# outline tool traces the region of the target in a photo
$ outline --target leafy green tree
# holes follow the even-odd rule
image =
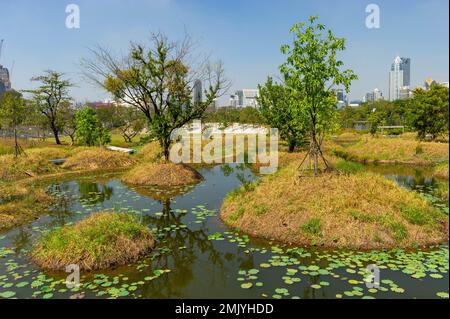
[[[379,126],[380,126],[385,123],[386,114],[382,111],[381,110],[379,111],[375,109],[369,114],[368,119],[369,124],[370,122],[370,132],[372,136],[375,136],[378,130]]]
[[[44,75],[31,78],[32,81],[40,82],[40,86],[34,90],[25,90],[25,92],[31,93],[33,102],[38,112],[44,115],[53,134],[57,145],[61,144],[59,137],[59,135],[64,125],[62,114],[63,106],[70,102],[69,92],[69,88],[73,86],[73,85],[70,81],[63,78],[64,74],[53,71],[46,71]]]
[[[258,109],[253,107],[245,107],[241,108],[231,107],[220,107],[214,112],[204,114],[203,120],[207,122],[213,122],[220,123],[223,127],[227,127],[234,123],[247,124],[263,124],[265,121]]]
[[[424,139],[429,133],[434,141],[439,135],[449,132],[449,89],[439,84],[434,84],[428,91],[421,88],[419,88],[414,91],[414,95],[407,107],[409,125],[417,131],[419,139]]]
[[[289,152],[293,152],[296,146],[300,144],[307,136],[307,123],[304,116],[297,114],[302,111],[296,103],[297,99],[293,92],[287,87],[273,82],[273,78],[269,77],[264,86],[259,85],[259,95],[258,102],[260,106],[259,110],[266,121],[267,124],[274,128],[278,128],[280,136],[283,140],[287,141]]]
[[[82,109],[75,112],[76,129],[75,136],[77,141],[84,145],[90,146],[99,145],[103,145],[109,143],[111,139],[109,134],[100,124],[97,117],[95,110],[90,107],[86,107]]]
[[[9,129],[13,131],[15,144],[14,155],[16,158],[22,152],[21,148],[18,142],[17,131],[18,126],[22,124],[26,119],[28,113],[27,111],[26,102],[21,93],[14,91],[6,91],[0,98],[0,122],[1,126]]]
[[[345,39],[335,37],[331,30],[326,30],[324,25],[316,22],[317,17],[311,16],[307,23],[303,22],[295,24],[290,31],[294,38],[292,45],[283,45],[281,49],[282,53],[287,56],[287,61],[280,66],[280,70],[288,87],[294,92],[298,99],[299,116],[305,117],[308,122],[308,127],[310,138],[310,147],[306,159],[313,160],[314,175],[318,175],[320,157],[323,161],[326,167],[331,167],[322,152],[322,142],[325,133],[335,125],[337,116],[336,109],[336,99],[331,89],[342,85],[348,93],[351,82],[358,78],[351,69],[342,70],[344,63],[337,58],[337,54],[345,49]]]
[[[155,136],[161,145],[163,156],[168,160],[172,132],[195,119],[200,119],[207,108],[221,93],[228,86],[221,63],[211,64],[207,62],[197,63],[193,56],[192,43],[188,37],[180,42],[170,42],[163,34],[153,34],[152,39],[152,46],[148,49],[142,45],[132,44],[129,57],[125,59],[117,59],[107,50],[100,48],[93,51],[95,60],[84,60],[85,73],[89,78],[112,94],[117,100],[130,105],[143,112],[149,124],[150,133]],[[195,80],[201,80],[206,84],[203,101],[193,100],[193,93]]]

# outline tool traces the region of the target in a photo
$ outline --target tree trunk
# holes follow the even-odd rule
[[[58,130],[54,124],[52,122],[51,128],[54,135],[55,140],[57,145],[61,145],[60,139],[59,138],[59,134]]]
[[[162,155],[166,161],[169,161],[170,149],[169,151],[170,145],[170,139],[162,138],[160,141],[160,145],[162,149]]]
[[[317,176],[318,174],[318,148],[316,136],[316,130],[314,124],[311,131],[311,132],[310,155],[313,157],[314,169],[314,176]]]
[[[73,146],[75,144],[75,140],[74,135],[69,135],[70,139],[71,139],[71,143],[70,146]]]
[[[19,156],[20,152],[17,136],[17,130],[15,126],[14,128],[14,139],[15,145],[14,156],[17,157]]]
[[[293,139],[292,139],[288,141],[288,152],[290,153],[294,152],[296,145],[296,141]]]

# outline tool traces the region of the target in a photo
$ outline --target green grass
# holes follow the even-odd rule
[[[77,264],[82,269],[90,270],[107,268],[112,266],[128,264],[134,262],[142,255],[148,252],[153,248],[155,241],[149,229],[143,225],[131,214],[108,212],[94,214],[74,225],[61,227],[45,234],[34,247],[31,255],[34,262],[40,266],[47,269],[63,270],[68,264]]]
[[[335,165],[336,169],[344,173],[350,174],[355,173],[362,171],[366,170],[365,169],[364,165],[360,163],[343,160],[339,160]]]
[[[354,219],[365,223],[373,223],[379,221],[379,220],[380,219],[375,216],[364,214],[358,211],[351,211],[350,214]]]
[[[318,218],[312,218],[302,225],[301,228],[304,233],[315,236],[320,236],[321,234],[322,229],[321,224],[321,220]]]
[[[235,222],[241,218],[245,213],[245,209],[242,207],[241,207],[228,217],[228,222]]]
[[[408,236],[408,232],[405,226],[402,224],[398,222],[392,222],[390,225],[391,230],[395,239],[398,240],[403,240],[407,238]]]
[[[427,214],[421,210],[417,208],[413,207],[403,207],[402,210],[402,214],[405,219],[411,223],[417,225],[424,225],[429,223],[430,221],[430,216],[427,216]]]

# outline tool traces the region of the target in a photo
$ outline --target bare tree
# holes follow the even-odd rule
[[[92,50],[93,58],[82,60],[85,76],[92,81],[109,92],[122,103],[136,108],[143,112],[149,123],[149,129],[158,140],[161,146],[164,158],[168,159],[172,132],[193,120],[201,117],[209,105],[229,88],[229,82],[225,79],[223,66],[221,62],[212,64],[207,57],[200,59],[195,53],[193,40],[187,35],[182,41],[170,42],[164,34],[158,33],[151,35],[151,48],[138,44],[131,44],[129,56],[122,58],[117,58],[107,49],[100,47]],[[204,100],[200,101],[192,99],[195,80],[201,80],[204,84]]]

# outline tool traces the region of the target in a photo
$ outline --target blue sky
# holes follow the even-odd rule
[[[351,89],[350,98],[355,99],[376,87],[381,89],[384,95],[388,96],[388,76],[390,65],[396,55],[410,57],[412,62],[411,79],[413,86],[421,85],[426,77],[431,76],[438,81],[449,81],[449,4],[447,0],[370,0],[318,0],[314,1],[298,0],[84,0],[0,0],[0,37],[6,41],[0,63],[9,68],[15,60],[12,77],[14,89],[32,88],[34,84],[28,80],[48,68],[64,72],[78,84],[71,92],[78,101],[106,99],[108,95],[101,90],[90,85],[81,79],[79,65],[80,58],[89,56],[88,48],[100,44],[119,52],[125,53],[130,41],[146,42],[151,31],[162,31],[175,40],[181,38],[186,30],[200,43],[201,50],[224,62],[227,77],[234,83],[229,93],[239,88],[256,88],[257,84],[264,82],[268,75],[276,76],[283,57],[280,52],[280,45],[290,42],[289,29],[293,23],[304,20],[311,15],[319,15],[320,21],[333,30],[336,35],[347,39],[347,50],[342,55],[343,62],[358,74],[359,80],[354,82]],[[78,4],[81,11],[81,29],[67,29],[65,25],[65,7],[71,3]],[[365,9],[370,2],[379,5],[381,13],[381,25],[379,29],[368,29],[365,25],[366,14]]]

